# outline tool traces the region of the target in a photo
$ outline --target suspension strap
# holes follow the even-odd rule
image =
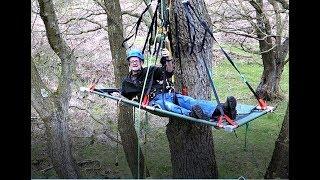
[[[142,94],[141,97],[143,97],[142,106],[147,106],[150,100],[150,96],[149,95],[152,87],[154,74],[155,70],[156,69],[152,69],[151,77],[149,78],[151,78],[146,93],[144,93],[144,91],[146,84],[147,78],[149,74],[150,65],[149,67],[148,65],[148,68],[144,83],[143,88]],[[163,41],[161,38],[160,43],[160,44],[156,52],[156,57],[155,64],[156,64],[158,57],[160,49],[161,45],[162,46]],[[141,105],[141,100],[140,103]]]
[[[205,61],[203,57],[202,60],[205,66],[206,71],[208,75],[210,83],[214,93],[214,95],[218,105],[217,106],[218,110],[219,109],[221,116],[219,117],[223,117],[225,115],[223,111],[223,109],[220,102],[218,95],[215,88],[214,83],[212,79],[211,74],[208,67],[206,62]]]
[[[261,109],[266,109],[267,107],[267,103],[257,95],[257,94],[253,89],[252,87],[244,77],[244,76],[239,70],[236,66],[231,58],[224,50],[218,42],[214,37],[212,32],[207,23],[199,17],[198,13],[196,13],[195,9],[192,7],[189,1],[190,0],[184,0],[183,3],[185,7],[185,9],[188,9],[189,6],[192,11],[193,11],[199,21],[201,25],[205,30],[204,38],[202,42],[202,47],[204,46],[205,38],[207,33],[209,33],[209,34],[218,45],[222,51],[223,53],[231,64],[236,70],[240,75],[243,81],[254,95],[257,100],[259,105],[258,108]]]
[[[261,99],[253,89],[252,87],[245,78],[244,76],[239,70],[234,63],[230,56],[224,51],[222,47],[218,44],[223,53],[227,58],[231,64],[236,70],[240,75],[243,81],[248,87],[250,90],[254,95],[258,102],[259,106],[261,109],[265,109],[267,108],[267,104],[265,100]],[[215,40],[217,39],[214,39],[217,43],[219,43]],[[212,36],[213,38],[213,35]]]
[[[238,137],[235,130],[233,130],[233,131],[235,135],[237,139]]]
[[[145,49],[148,41],[149,39],[149,52],[151,52],[150,47],[150,43],[153,43],[151,42],[153,29],[154,25],[155,27],[155,33],[157,30],[157,13],[159,5],[158,3],[155,10],[155,11],[153,15],[152,21],[147,34],[147,37],[144,44],[142,52],[144,54]]]
[[[203,19],[201,19],[196,11],[191,5],[189,1],[190,0],[186,0],[182,3],[184,3],[184,7],[185,5],[189,11],[190,14],[190,11],[188,7],[190,7],[190,8],[193,12],[200,23],[203,28],[204,26],[204,30],[205,30],[201,46],[201,49],[198,51],[201,52],[203,50],[205,42],[206,42],[206,36],[209,31],[210,34],[210,32],[212,33],[207,24]]]
[[[134,27],[133,27],[129,33],[130,34],[133,30],[135,27],[135,33],[124,39],[122,43],[122,47],[126,47],[123,45],[134,36],[134,40],[132,44],[128,47],[130,48],[132,47],[136,38],[138,30],[142,20],[142,18],[144,14],[149,8],[151,5],[151,1],[144,10],[140,16]]]
[[[195,26],[192,21],[192,18],[190,10],[187,3],[189,3],[189,1],[184,0],[182,1],[185,13],[185,16],[187,20],[188,30],[189,37],[191,46],[190,47],[190,56],[193,52],[193,51],[195,43],[195,37],[196,33],[195,29],[196,30]]]

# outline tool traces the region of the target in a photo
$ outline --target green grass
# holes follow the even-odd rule
[[[271,159],[274,148],[275,142],[281,127],[288,100],[275,102],[271,102],[270,105],[277,107],[274,112],[265,115],[251,122],[249,126],[247,137],[247,146],[245,150],[245,138],[246,126],[239,127],[236,132],[237,138],[234,133],[229,133],[222,130],[217,130],[213,128],[213,132],[216,161],[218,165],[219,174],[219,178],[237,178],[241,176],[248,178],[262,178]],[[82,147],[75,147],[75,156],[77,161],[88,160],[96,160],[100,162],[101,168],[93,171],[88,167],[81,167],[81,174],[83,178],[132,178],[122,147],[119,145],[119,153],[117,154],[117,149],[115,145],[108,145],[95,142],[94,144]],[[160,128],[150,128],[147,137],[147,142],[142,148],[145,152],[146,162],[152,178],[170,178],[172,175],[172,169],[170,159],[170,153],[168,141],[165,132],[165,127]],[[234,96],[238,99],[239,103],[243,103],[255,105],[257,103],[249,89],[242,81],[239,75],[226,59],[218,63],[218,66],[213,68],[213,75],[216,88],[222,103],[230,95]],[[236,65],[246,78],[253,88],[257,87],[263,68],[259,63],[239,61],[235,60]],[[287,98],[289,93],[288,87],[289,85],[289,71],[288,66],[286,64],[280,84],[282,92]],[[32,170],[32,178],[54,178],[56,175],[54,171],[50,170],[45,173],[36,170]],[[32,146],[32,160],[43,156],[43,149],[45,148],[43,144],[37,144]],[[115,166],[117,155],[119,166]],[[49,160],[45,156],[44,160]],[[97,114],[100,111],[96,109]],[[85,139],[79,140],[86,141]]]
[[[239,127],[236,132],[237,138],[234,133],[229,133],[219,130],[213,130],[216,159],[218,163],[219,175],[220,178],[236,178],[242,176],[249,178],[263,178],[264,174],[271,159],[276,139],[280,131],[287,103],[282,101],[278,106],[277,110],[259,118],[250,123],[248,127],[247,138],[247,145],[245,149],[245,136],[246,126]]]
[[[271,159],[276,139],[280,131],[285,112],[287,105],[287,99],[280,102],[270,102],[271,106],[277,107],[274,112],[268,114],[256,119],[249,124],[247,136],[247,146],[245,149],[245,136],[246,126],[244,125],[236,130],[237,138],[234,133],[229,133],[219,130],[213,129],[214,142],[216,159],[218,164],[219,178],[237,178],[241,176],[248,178],[263,178],[264,174]],[[232,95],[236,97],[240,103],[250,104],[254,105],[257,103],[250,90],[242,81],[240,76],[227,60],[219,62],[218,66],[213,68],[215,85],[218,92],[219,98],[223,103],[227,96]],[[242,73],[253,88],[257,87],[260,81],[260,77],[263,70],[263,67],[257,63],[235,62],[237,67]],[[281,79],[280,86],[283,94],[284,94],[288,97],[289,74],[288,65],[286,65]]]
[[[249,57],[253,57],[251,58],[258,59],[259,57],[259,55],[255,54],[254,55],[248,52],[242,50],[241,46],[239,45],[238,45],[222,44],[224,43],[220,44],[223,49],[228,52],[236,54],[240,56]],[[244,57],[243,59],[245,59]],[[239,60],[241,60],[240,58]]]

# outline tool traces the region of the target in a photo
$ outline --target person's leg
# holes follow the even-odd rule
[[[226,103],[222,103],[221,106],[223,110],[224,113],[230,118],[235,120],[237,115],[237,109],[236,111],[237,102],[235,98],[236,97],[230,96],[229,96],[225,102]],[[215,111],[214,111],[212,116],[214,117],[218,117],[221,114],[219,109],[217,107]]]
[[[149,102],[149,105],[154,106],[160,105],[161,109],[173,112],[180,114],[181,114],[189,116],[191,111],[191,110],[184,108],[173,103],[173,97],[172,93],[165,93],[162,95],[163,94],[158,94],[153,100]]]
[[[211,117],[215,109],[217,104],[210,101],[204,100],[198,100],[193,98],[189,96],[185,96],[180,94],[177,94],[178,102],[180,106],[189,110],[191,110],[195,105],[199,105],[203,111],[203,112],[207,117]]]

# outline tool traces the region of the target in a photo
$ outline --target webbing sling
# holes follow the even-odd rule
[[[124,39],[122,43],[122,47],[126,47],[124,45],[125,42],[129,40],[134,36],[134,41],[135,41],[139,27],[141,23],[142,19],[142,18],[144,14],[149,8],[151,5],[151,1],[144,10],[140,16],[137,22],[134,27],[133,27],[129,33],[129,35],[136,26],[135,33]],[[133,46],[134,42],[133,43],[127,48],[131,48]]]
[[[156,14],[159,6],[159,2],[156,7],[155,11],[153,15],[152,21],[147,34],[147,38],[146,38],[142,51],[142,53],[143,55],[148,41],[149,39],[149,52],[151,51],[150,48],[150,44],[152,37],[153,27],[155,24],[155,31],[157,31],[157,16]]]
[[[212,79],[211,74],[208,67],[206,62],[205,62],[204,58],[201,58],[205,66],[206,71],[209,77],[209,80],[214,93],[215,98],[217,102],[217,107],[219,110],[221,114],[221,116],[224,116],[224,112],[222,107],[217,93]]]
[[[203,50],[204,44],[206,40],[206,37],[208,30],[210,34],[210,32],[211,32],[206,22],[199,17],[197,12],[195,10],[191,5],[189,1],[190,0],[185,1],[183,2],[185,7],[186,7],[187,10],[188,8],[188,13],[190,13],[190,11],[188,7],[190,7],[190,8],[193,12],[200,23],[205,30],[204,35],[202,42],[200,51],[198,52],[201,52]]]
[[[205,62],[204,58],[201,58],[205,66],[206,71],[208,75],[210,83],[214,93],[215,98],[218,104],[217,107],[219,110],[221,114],[221,116],[224,116],[224,113],[217,93],[212,79],[211,76],[209,69],[207,66],[206,62]],[[184,8],[186,16],[189,32],[189,37],[191,37],[190,30],[190,26],[191,24],[195,33],[195,28],[194,24],[190,21],[191,17],[191,12],[189,8],[190,4],[188,0],[183,0],[185,1],[182,1]],[[193,52],[194,40],[193,38],[191,41],[191,49],[190,54],[194,53]],[[197,16],[195,12],[193,13]],[[195,38],[195,34],[194,32],[194,36]]]
[[[149,94],[151,90],[153,82],[154,72],[155,72],[155,68],[153,68],[152,72],[151,77],[148,88],[145,94],[142,94],[143,97],[144,95],[143,99],[143,103],[141,104],[145,105],[148,105],[150,99],[149,98]],[[156,57],[155,64],[156,64],[158,57],[160,49],[161,48],[163,43],[163,39],[161,37],[160,42],[158,48],[156,52]],[[148,74],[145,75],[148,76]]]
[[[215,39],[211,30],[208,26],[206,22],[199,17],[195,10],[191,5],[189,1],[189,0],[185,1],[183,3],[186,8],[186,9],[190,9],[187,7],[190,7],[196,16],[198,20],[199,20],[201,25],[205,30],[204,39],[206,35],[206,33],[209,33],[211,37],[212,37],[214,41],[216,41],[218,45],[222,51],[225,56],[226,56],[228,60],[231,64],[236,70],[240,75],[243,81],[248,87],[250,90],[254,95],[258,102],[261,107],[262,108],[266,108],[266,102],[261,99],[253,89],[252,87],[247,81],[244,77],[244,76],[238,69],[231,58],[224,50],[220,45],[216,39]],[[206,40],[203,40],[203,44],[204,42]]]
[[[188,30],[189,37],[191,45],[190,50],[190,56],[193,52],[193,50],[195,43],[195,36],[196,34],[195,29],[196,31],[195,25],[191,22],[192,18],[190,14],[191,13],[188,7],[188,5],[184,2],[183,1],[183,6],[185,11],[185,15],[187,20]],[[190,35],[193,33],[192,32],[194,32],[193,35],[194,36]]]
[[[161,1],[161,9],[160,16],[162,28],[162,35],[161,37],[163,41],[162,42],[166,40],[166,39],[168,35],[169,41],[168,47],[169,46],[170,46],[168,50],[170,51],[170,47],[172,47],[171,37],[170,30],[168,32],[167,28],[170,28],[169,24],[169,10],[165,1]],[[163,82],[162,87],[162,100],[164,107],[165,110],[169,110],[168,109],[165,103],[164,96],[166,89],[167,83],[170,87],[170,84],[167,78],[166,73],[166,59],[165,62],[161,62],[162,66],[162,78]],[[178,104],[177,98],[175,92],[173,92],[174,94],[173,99],[173,103]],[[163,43],[159,45],[161,48],[165,48],[166,44],[164,43]],[[166,32],[164,34],[164,28]],[[164,58],[163,56],[162,58]]]

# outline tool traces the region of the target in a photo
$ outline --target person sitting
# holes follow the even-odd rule
[[[126,78],[122,82],[121,95],[129,99],[132,99],[137,96],[140,100],[142,94],[145,77],[147,76],[147,79],[145,87],[151,87],[149,94],[150,100],[147,105],[160,107],[162,109],[200,119],[216,119],[221,114],[216,104],[210,101],[195,99],[189,96],[185,96],[178,92],[175,92],[173,88],[167,80],[173,75],[174,69],[170,52],[164,48],[161,54],[161,61],[163,65],[161,67],[155,66],[151,66],[147,75],[148,67],[142,67],[144,63],[144,56],[140,50],[134,49],[129,51],[126,58],[129,66],[129,73]],[[221,104],[224,113],[230,118],[234,120],[236,117],[237,112],[236,108],[237,102],[234,96],[228,96],[226,102]],[[145,90],[143,96],[145,95],[147,90]],[[164,85],[167,88],[163,88]]]

